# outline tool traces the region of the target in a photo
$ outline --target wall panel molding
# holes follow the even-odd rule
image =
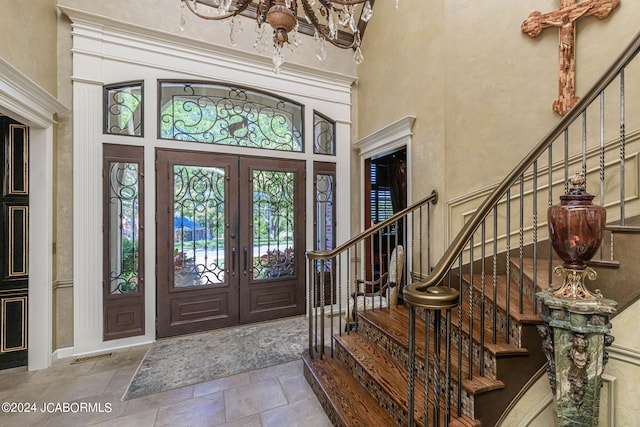
[[[626,184],[625,207],[627,216],[640,215],[640,130],[627,135],[625,170]],[[498,184],[494,184],[451,199],[445,202],[449,221],[448,236],[449,241],[454,238],[465,222],[471,218],[482,201],[491,194]],[[548,178],[548,166],[538,167],[538,227],[539,239],[546,238],[547,227],[546,214],[548,203],[546,195],[549,187]],[[587,191],[595,196],[594,203],[598,203],[600,192],[599,184],[598,150],[590,150],[587,154]],[[620,165],[619,157],[616,156],[619,150],[619,140],[612,140],[605,145],[606,167],[608,174],[615,177],[616,182],[619,175]],[[607,214],[608,222],[619,220],[619,194],[618,185],[605,187],[605,205],[608,209]],[[553,163],[553,179],[552,185],[554,204],[559,202],[559,196],[564,194],[564,163]],[[533,174],[529,172],[524,175],[525,180],[524,201],[529,210],[525,215],[531,215],[531,208],[533,201]],[[571,177],[572,171],[581,170],[581,157],[575,155],[569,159],[568,168]],[[504,221],[506,198],[502,198],[498,205],[498,214]],[[511,193],[511,201],[513,205],[520,196],[517,182]],[[519,212],[516,206],[512,205],[511,214],[512,223],[517,223],[517,216]],[[533,227],[529,226],[524,228],[525,236],[531,238]],[[497,237],[502,244],[506,236],[502,234]],[[525,217],[525,224],[530,224],[532,219]],[[512,235],[517,235],[517,229]]]
[[[640,350],[626,347],[619,345],[613,344],[605,350],[609,353],[610,359],[617,360],[625,363],[632,364],[636,366],[640,366]]]

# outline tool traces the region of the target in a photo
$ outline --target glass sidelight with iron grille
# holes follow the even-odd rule
[[[103,174],[104,198],[103,221],[103,273],[104,339],[107,340],[144,334],[144,205],[143,201],[144,189],[143,147],[113,145],[105,144],[103,148]]]

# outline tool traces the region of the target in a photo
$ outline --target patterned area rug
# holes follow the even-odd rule
[[[303,351],[308,345],[308,320],[305,316],[285,319],[219,330],[157,341],[148,351],[134,375],[122,400],[127,400],[211,380],[292,361],[299,359]]]

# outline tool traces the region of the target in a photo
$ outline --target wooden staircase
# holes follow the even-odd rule
[[[496,334],[494,343],[493,330],[494,307],[493,277],[486,275],[483,283],[481,275],[462,275],[461,306],[452,310],[451,333],[451,390],[450,425],[459,426],[494,425],[510,402],[545,362],[541,349],[541,342],[535,327],[541,320],[533,310],[533,295],[532,261],[526,260],[523,271],[524,289],[532,289],[524,293],[523,312],[519,311],[518,296],[519,262],[511,262],[510,288],[511,300],[508,323],[505,297],[507,284],[505,275],[496,276]],[[334,425],[345,426],[408,426],[408,382],[409,340],[408,335],[409,309],[402,305],[390,309],[370,310],[358,313],[358,329],[333,335],[334,350],[327,348],[322,358],[318,352],[313,359],[308,351],[304,355],[305,375]],[[418,309],[416,328],[415,424],[424,427],[424,378],[428,378],[429,419],[427,425],[433,425],[433,375],[424,376],[426,337],[425,314]],[[429,365],[431,374],[434,360],[433,323],[429,335]],[[549,283],[544,278],[546,270],[541,266],[538,270],[538,283]],[[447,390],[441,375],[439,390]],[[481,333],[483,311],[485,320],[485,334]],[[441,407],[441,424],[446,409]],[[443,348],[439,360],[446,360]],[[469,353],[470,335],[473,349]],[[471,380],[469,375],[470,368],[474,372]],[[485,337],[482,344],[477,337]],[[443,320],[441,330],[446,332]],[[506,327],[509,323],[508,341]],[[473,300],[473,311],[469,308]]]
[[[493,275],[467,274],[452,282],[462,283],[460,305],[451,311],[451,389],[450,426],[494,426],[509,404],[545,363],[536,326],[542,322],[534,310],[534,282],[539,290],[549,286],[550,268],[561,264],[562,260],[545,258],[536,260],[536,277],[534,281],[534,259],[510,259],[509,290],[510,297],[508,323],[506,306],[507,274],[496,275],[494,292]],[[324,356],[312,358],[307,350],[303,356],[305,376],[335,426],[408,426],[408,390],[409,340],[408,336],[409,308],[400,305],[389,309],[370,310],[358,313],[358,329],[333,335],[333,348],[325,349]],[[616,235],[616,255],[605,253],[612,261],[592,261],[599,274],[598,286],[606,297],[619,301],[619,312],[640,297],[634,278],[640,273],[640,265],[635,254],[640,226],[608,226],[610,236],[606,245]],[[424,377],[429,381],[427,425],[433,425],[433,375],[424,376],[426,314],[418,310],[416,326],[415,424],[424,427]],[[433,366],[434,332],[430,327],[429,366]],[[562,277],[551,274],[552,286],[559,287]],[[441,328],[443,336],[446,332],[443,320]],[[441,404],[441,420],[446,410]],[[442,380],[440,390],[448,388]],[[522,312],[519,303],[522,288]],[[440,360],[446,359],[442,349]],[[469,369],[474,373],[469,380]],[[461,402],[458,414],[458,398]],[[473,348],[469,353],[470,340]]]

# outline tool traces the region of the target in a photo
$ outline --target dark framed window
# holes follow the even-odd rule
[[[314,154],[335,155],[336,151],[335,136],[335,122],[315,110],[313,118],[314,122]]]
[[[336,248],[336,163],[320,162],[314,162],[314,250],[329,252]],[[324,265],[316,262],[317,283],[324,283],[324,304],[336,303],[335,264],[335,259],[324,261]],[[321,301],[319,292],[315,297],[315,306],[319,306]]]
[[[103,149],[103,274],[104,340],[113,339],[144,334],[144,169],[143,161],[145,148],[139,147],[104,144]]]
[[[141,137],[144,136],[144,86],[142,81],[137,81],[133,82],[126,82],[108,85],[105,85],[103,89],[103,133],[110,134],[133,136]]]

